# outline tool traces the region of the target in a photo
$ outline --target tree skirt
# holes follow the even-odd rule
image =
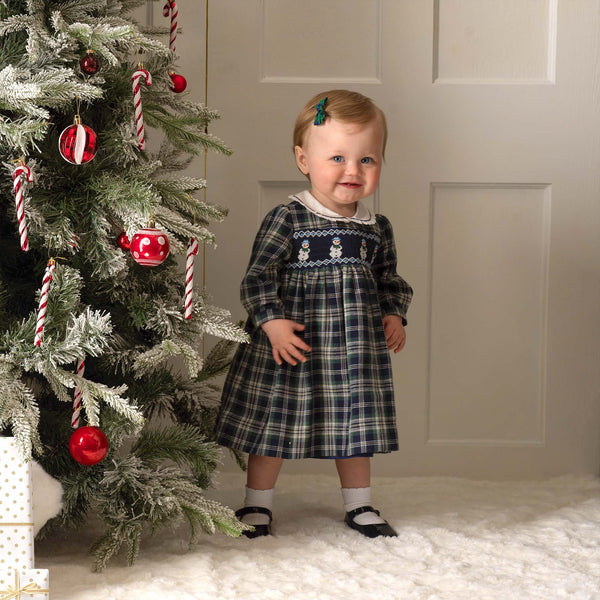
[[[537,482],[488,482],[449,478],[373,478],[373,504],[398,531],[400,537],[370,540],[344,525],[339,482],[335,476],[282,475],[278,482],[274,511],[274,537],[251,540],[220,535],[202,537],[198,545],[188,553],[185,529],[166,532],[145,541],[135,567],[125,567],[125,557],[112,561],[104,573],[93,574],[88,549],[98,531],[93,525],[83,532],[66,532],[36,544],[36,568],[50,568],[51,598],[63,600],[296,600],[431,599],[468,600],[600,599],[600,480],[590,477],[563,477]],[[209,496],[236,508],[243,497],[244,474],[223,473]]]

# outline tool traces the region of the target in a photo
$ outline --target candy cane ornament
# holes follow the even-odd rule
[[[20,243],[23,251],[28,251],[29,247],[25,215],[24,211],[23,192],[23,178],[25,177],[28,182],[33,182],[33,176],[29,167],[28,167],[23,163],[17,166],[13,172],[13,186],[15,197],[17,216],[19,225]]]
[[[55,269],[55,261],[51,258],[48,262],[44,275],[38,311],[35,336],[34,342],[36,346],[41,346],[43,336],[44,324],[47,307],[48,294],[51,281],[52,281],[52,276]]]
[[[184,315],[185,319],[191,319],[192,313],[193,287],[194,256],[198,254],[199,246],[198,241],[191,237],[187,248],[186,263],[186,282],[185,287],[184,308],[185,310]]]
[[[72,416],[71,423],[72,428],[77,429],[80,424],[80,415],[82,403],[82,391],[78,385],[75,388],[73,406],[73,412]],[[85,368],[85,359],[79,358],[77,362],[77,366],[76,368],[78,376],[83,376]]]
[[[132,86],[134,102],[136,126],[138,145],[139,150],[145,150],[145,142],[144,127],[139,79],[143,77],[147,86],[152,86],[152,79],[150,73],[141,67],[132,75]]]
[[[169,47],[172,52],[175,52],[176,48],[177,28],[178,11],[176,3],[174,1],[170,1],[165,4],[163,8],[163,14],[166,18],[170,15],[171,19],[170,36],[169,43]]]

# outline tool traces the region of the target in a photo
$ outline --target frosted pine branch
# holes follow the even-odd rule
[[[194,313],[197,314],[201,329],[206,333],[228,340],[241,343],[250,341],[248,335],[240,326],[230,322],[231,314],[228,310],[198,302],[197,302],[194,309]]]
[[[202,188],[183,187],[188,182],[183,182],[178,185],[174,184],[171,180],[161,180],[153,183],[160,192],[163,200],[163,204],[170,209],[178,211],[189,216],[190,220],[192,219],[205,225],[211,222],[222,222],[228,213],[228,210],[219,206],[206,203],[192,196],[191,192]],[[196,181],[203,183],[201,179]]]
[[[176,341],[172,339],[167,339],[137,357],[134,364],[134,370],[137,376],[141,377],[157,367],[169,358],[177,356],[182,356],[191,378],[196,377],[199,371],[202,367],[202,360],[198,353],[188,344],[181,341]]]
[[[16,152],[23,154],[27,154],[30,145],[38,151],[39,149],[36,143],[44,138],[48,129],[48,123],[44,119],[38,118],[37,119],[24,117],[20,119],[11,121],[0,114],[0,144],[14,148]]]
[[[198,380],[201,381],[223,375],[227,372],[231,361],[231,356],[237,342],[229,340],[220,340],[211,350],[206,358],[201,372],[198,377]],[[243,341],[248,342],[247,335]]]
[[[160,197],[146,177],[142,175],[127,172],[120,174],[113,172],[106,172],[90,177],[89,188],[94,192],[98,205],[118,216],[129,214],[141,215],[146,220],[153,212],[160,201]]]
[[[48,293],[47,324],[45,330],[44,344],[40,347],[32,345],[36,319],[35,310],[27,318],[16,324],[0,337],[0,352],[6,352],[6,360],[26,371],[47,372],[58,366],[73,362],[83,353],[92,356],[98,356],[108,347],[112,328],[109,314],[87,308],[78,313],[82,283],[82,279],[78,272],[70,267],[60,265],[55,269],[53,283]]]
[[[232,153],[222,140],[215,136],[204,132],[204,125],[200,120],[195,124],[192,118],[187,114],[174,115],[161,106],[148,102],[144,107],[144,120],[149,126],[162,129],[170,142],[176,147],[191,154],[200,154],[201,147],[227,155]],[[193,129],[190,125],[196,125]]]
[[[176,179],[170,179],[156,180],[152,183],[156,186],[160,183],[162,185],[161,189],[168,190],[175,192],[182,192],[189,193],[206,188],[206,181],[205,179],[183,176]]]
[[[0,108],[24,113],[28,116],[47,120],[51,117],[47,108],[58,108],[74,104],[75,97],[79,97],[84,101],[92,101],[101,98],[103,93],[101,88],[76,80],[71,69],[61,68],[46,69],[43,73],[32,73],[27,70],[8,65],[0,73]]]
[[[6,375],[0,377],[0,388],[2,392],[0,396],[0,430],[9,426],[24,459],[29,460],[32,454],[32,450],[41,451],[41,444],[38,432],[38,427],[40,414],[36,400],[31,390],[19,380]]]
[[[104,21],[93,25],[79,22],[66,27],[66,31],[83,45],[87,45],[93,48],[95,52],[102,58],[106,59],[112,66],[118,66],[123,58],[115,54],[111,47],[119,44],[127,47],[131,45],[131,40],[136,38],[135,28],[131,25],[111,26],[108,22]]]
[[[218,409],[221,403],[221,389],[215,384],[208,383],[204,381],[190,381],[185,384],[182,389],[178,389],[176,394],[178,405],[185,406],[192,413],[198,413],[200,408],[211,409]],[[202,370],[199,376],[202,377]]]
[[[127,390],[127,386],[123,385],[113,388],[107,386],[101,383],[91,381],[74,373],[64,372],[82,391],[82,403],[91,425],[99,425],[98,416],[99,408],[98,401],[100,400],[106,404],[133,424],[141,427],[144,423],[145,419],[139,409],[129,403],[126,399],[120,396]]]
[[[183,518],[187,519],[191,529],[190,544],[194,543],[200,531],[213,532],[219,530],[231,536],[238,536],[249,527],[238,521],[232,510],[214,501],[206,499],[191,478],[182,477],[180,470],[172,467],[149,468],[139,457],[131,456],[113,462],[114,467],[105,470],[105,476],[101,483],[100,513],[105,522],[109,525],[104,534],[92,548],[92,552],[96,559],[95,570],[103,570],[112,556],[125,544],[129,553],[130,564],[135,558],[141,535],[140,518],[149,521],[153,530],[167,523],[174,527]]]
[[[55,368],[43,370],[42,373],[50,385],[53,392],[59,401],[67,403],[72,402],[72,395],[71,391],[75,384],[74,384],[70,378],[62,376],[62,370]]]
[[[204,227],[191,223],[173,211],[163,206],[158,206],[155,212],[156,222],[162,224],[166,228],[187,239],[192,237],[200,241],[207,242],[215,246],[215,238],[214,234]]]
[[[150,466],[157,466],[164,460],[170,460],[181,466],[190,466],[195,473],[202,473],[207,475],[216,468],[218,460],[218,446],[213,442],[209,442],[197,427],[189,425],[175,425],[171,426],[164,426],[145,430],[131,448],[131,453],[143,460]]]
[[[63,18],[69,21],[76,21],[76,20],[89,18],[98,8],[98,0],[68,0],[57,5]]]
[[[27,80],[29,73],[25,71],[9,65],[0,71],[0,108],[7,110],[19,111],[36,118],[48,120],[51,114],[45,109],[38,106],[36,102],[41,94],[39,86]]]

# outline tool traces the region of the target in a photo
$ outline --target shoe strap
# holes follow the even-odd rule
[[[248,514],[252,514],[257,513],[264,514],[268,516],[271,521],[272,519],[272,511],[264,507],[254,506],[248,506],[239,509],[235,512],[235,516],[239,519],[243,517]]]
[[[354,520],[354,518],[360,514],[367,512],[372,512],[378,515],[379,517],[380,513],[380,512],[372,507],[372,506],[367,505],[355,509],[351,511],[347,512],[349,519]]]

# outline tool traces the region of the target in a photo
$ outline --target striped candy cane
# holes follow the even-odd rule
[[[186,276],[185,295],[184,304],[185,310],[184,315],[185,319],[191,319],[192,311],[193,283],[194,256],[198,254],[199,246],[197,240],[191,237],[187,248],[186,269]]]
[[[35,338],[34,342],[36,346],[41,346],[43,334],[45,317],[47,306],[48,293],[53,273],[55,269],[55,261],[51,258],[48,262],[44,273],[42,289],[39,305],[36,327]]]
[[[140,86],[139,80],[143,77],[147,86],[152,85],[152,79],[150,73],[143,68],[139,68],[132,76],[132,85],[134,101],[136,125],[138,144],[139,150],[144,150],[145,146],[144,125],[142,112]]]
[[[170,34],[169,47],[172,52],[175,52],[176,48],[177,29],[177,25],[178,11],[176,3],[174,1],[170,1],[165,4],[163,8],[163,16],[168,17],[170,13],[171,21]]]
[[[30,168],[23,164],[19,164],[13,172],[13,187],[15,196],[16,208],[19,225],[19,230],[21,247],[23,251],[28,251],[29,248],[25,215],[24,213],[23,192],[23,176],[27,179],[28,182],[33,182],[33,177]]]
[[[72,428],[77,429],[80,424],[80,416],[82,401],[82,392],[79,386],[76,386],[74,394],[73,411],[71,422]],[[83,376],[85,368],[85,360],[81,358],[78,358],[76,370],[78,375]]]

